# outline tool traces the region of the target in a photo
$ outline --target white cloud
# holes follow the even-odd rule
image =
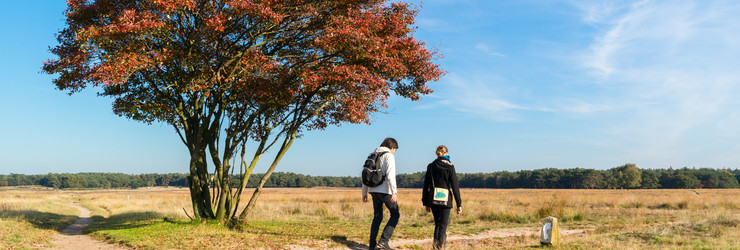
[[[419,28],[430,31],[439,32],[454,32],[458,30],[458,29],[448,22],[444,20],[439,19],[425,18],[417,18],[415,23]]]
[[[679,162],[692,161],[684,153],[694,152],[713,145],[707,143],[724,134],[736,134],[740,132],[737,126],[721,126],[728,117],[739,117],[736,109],[740,104],[735,95],[740,92],[740,61],[736,61],[740,54],[740,15],[740,2],[732,1],[639,1],[620,11],[597,4],[590,8],[584,4],[578,6],[584,13],[583,20],[597,28],[599,35],[595,38],[582,62],[585,67],[596,76],[595,81],[609,92],[603,98],[626,103],[638,103],[632,111],[614,123],[609,131],[615,135],[629,135],[623,141],[634,146],[627,154],[656,159],[675,159]],[[582,111],[599,110],[599,106],[579,105]],[[578,104],[573,111],[579,112]]]
[[[492,50],[489,46],[483,43],[479,43],[474,46],[474,48],[477,50],[482,52],[487,55],[497,57],[505,57],[507,56],[503,54]]]
[[[592,102],[587,102],[583,100],[575,99],[571,99],[563,101],[558,109],[566,112],[586,114],[589,113],[593,113],[607,111],[617,109],[618,107],[609,104]]]
[[[485,77],[479,76],[461,76],[454,73],[450,73],[442,80],[446,82],[446,91],[437,91],[435,97],[441,99],[440,103],[448,106],[460,112],[468,113],[484,117],[498,121],[509,121],[517,119],[516,115],[510,111],[514,110],[524,110],[529,109],[515,104],[500,97],[499,93],[503,92],[502,89],[496,89],[504,79],[490,75]]]

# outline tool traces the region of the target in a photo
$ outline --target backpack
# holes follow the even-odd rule
[[[363,184],[369,187],[374,187],[378,186],[382,184],[386,178],[386,174],[382,170],[382,166],[379,165],[378,159],[387,152],[374,152],[369,155],[365,161],[362,172],[362,180]]]

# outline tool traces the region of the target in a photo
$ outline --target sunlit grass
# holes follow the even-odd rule
[[[27,206],[32,211],[37,203],[62,204],[69,199],[91,209],[96,220],[87,231],[95,238],[143,249],[168,248],[230,249],[279,248],[295,245],[318,249],[340,247],[347,243],[366,244],[372,213],[372,202],[362,203],[359,188],[298,188],[264,189],[257,206],[244,226],[232,228],[213,222],[190,221],[184,211],[192,215],[188,189],[167,188],[132,190],[81,191],[13,193],[13,198],[24,202],[6,203],[4,198],[0,206]],[[482,233],[510,228],[536,231],[543,216],[556,216],[560,221],[561,229],[572,230],[577,229],[587,232],[563,237],[562,249],[626,249],[705,248],[737,249],[740,206],[740,189],[707,190],[594,190],[462,189],[464,211],[463,215],[452,215],[448,233],[452,236],[476,235]],[[393,239],[430,239],[433,231],[432,217],[421,205],[420,189],[401,189],[399,195],[401,218]],[[504,238],[481,238],[451,241],[448,246],[459,249],[527,248],[539,245],[537,235]],[[9,230],[2,223],[10,219],[16,223],[26,223],[32,230],[41,231],[48,230],[49,226],[33,223],[34,219],[14,219],[19,216],[4,215],[0,224],[0,230]],[[428,249],[430,245],[404,244],[408,249]],[[74,209],[61,213],[51,213],[60,218],[66,218],[64,214],[76,214]],[[252,193],[246,192],[241,207]],[[12,193],[0,192],[0,197],[8,197]],[[14,207],[8,211],[23,211],[24,208]]]
[[[78,211],[71,207],[65,205],[69,197],[67,195],[51,190],[40,188],[6,188],[0,190],[0,249],[27,248],[36,248],[47,246],[50,241],[51,236],[62,230],[66,225],[74,223],[77,218]]]

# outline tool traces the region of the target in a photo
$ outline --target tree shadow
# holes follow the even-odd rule
[[[36,211],[34,210],[0,210],[0,218],[7,219],[13,219],[21,221],[25,221],[37,228],[42,229],[48,229],[55,230],[60,232],[67,226],[74,223],[77,220],[78,216]]]
[[[133,212],[114,215],[107,218],[98,215],[90,217],[94,220],[83,231],[87,233],[102,230],[123,229],[127,229],[145,226],[149,225],[154,220],[164,221],[172,223],[191,223],[189,222],[179,222],[168,220],[164,215],[154,212]],[[50,229],[62,233],[66,227],[74,224],[80,218],[75,215],[66,215],[48,212],[43,212],[32,210],[0,210],[0,218],[4,219],[24,221],[29,223],[36,228],[41,229]]]
[[[287,233],[283,232],[266,232],[262,231],[245,229],[241,228],[242,229],[236,229],[236,228],[233,230],[237,230],[240,232],[248,233],[258,235],[265,235],[282,236],[295,237],[293,238],[302,237],[306,237],[306,235],[296,234]]]
[[[348,240],[346,236],[342,236],[334,235],[336,236],[331,236],[331,240],[337,243],[339,243],[344,245],[350,249],[357,250],[363,250],[368,249],[369,246],[356,242]]]
[[[75,215],[66,215],[48,212],[43,212],[32,210],[0,210],[0,218],[23,221],[27,222],[39,229],[49,229],[61,232],[66,227],[75,223],[79,217]],[[87,229],[94,228],[101,230],[104,229],[125,229],[139,227],[148,225],[153,220],[163,220],[172,223],[191,223],[189,222],[180,222],[169,220],[162,214],[154,212],[133,212],[114,215],[107,218],[98,215],[90,217],[94,220]]]
[[[162,214],[155,212],[127,212],[129,213],[124,213],[113,215],[107,218],[97,215],[91,217],[95,220],[83,231],[87,233],[108,230],[113,230],[130,229],[147,226],[151,225],[151,221],[162,221],[170,223],[191,223],[189,222],[180,222],[169,220]]]
[[[529,246],[529,248],[533,248],[548,249],[554,249],[555,247],[551,245],[535,244],[537,245],[533,245]]]

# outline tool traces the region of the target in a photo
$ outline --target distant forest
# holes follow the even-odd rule
[[[559,189],[627,189],[684,188],[739,188],[740,170],[730,170],[702,168],[658,169],[639,169],[632,163],[606,170],[599,170],[578,168],[570,169],[559,169],[551,168],[532,170],[524,170],[513,172],[505,171],[490,173],[463,173],[457,174],[461,188],[536,188]],[[161,174],[84,173],[71,174],[67,173],[50,173],[38,175],[26,175],[20,174],[0,175],[0,187],[5,186],[37,185],[62,189],[132,188],[162,186],[179,187],[188,187],[187,178],[188,174],[181,173]],[[360,176],[335,177],[302,175],[293,173],[275,172],[268,180],[264,187],[361,187]],[[423,184],[424,172],[397,175],[397,185],[402,188],[420,188]],[[255,174],[250,177],[247,187],[254,187],[264,174]],[[238,185],[238,180],[233,184]]]

